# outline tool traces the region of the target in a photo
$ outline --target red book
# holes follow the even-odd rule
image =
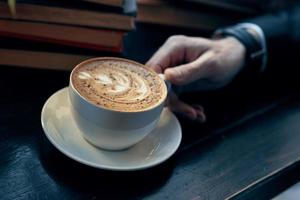
[[[68,8],[57,7],[47,6],[28,4],[16,3],[16,16],[12,16],[6,2],[0,2],[0,18],[5,19],[15,19],[19,20],[40,22],[47,23],[82,26],[87,27],[120,30],[132,30],[134,27],[134,17],[121,14],[107,12],[83,10],[79,10]]]
[[[14,20],[6,20],[0,19],[0,35],[4,36],[13,37],[35,41],[39,41],[70,46],[86,48],[90,49],[117,52],[122,52],[123,37],[126,32],[120,31],[111,30],[95,29],[72,26],[66,26],[53,24],[49,24],[33,22],[20,21]]]

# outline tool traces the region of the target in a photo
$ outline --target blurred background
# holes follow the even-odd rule
[[[66,70],[70,70],[79,62],[90,57],[111,55],[130,58],[144,63],[150,56],[164,41],[169,35],[178,34],[205,36],[210,36],[211,32],[219,27],[233,24],[241,20],[257,15],[269,6],[268,1],[232,0],[174,0],[170,1],[164,0],[7,0],[1,0],[0,5],[0,65]]]

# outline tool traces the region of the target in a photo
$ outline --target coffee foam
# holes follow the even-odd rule
[[[155,72],[147,69],[136,63],[120,59],[100,59],[85,63],[84,63],[76,68],[72,74],[72,82],[77,91],[84,97],[91,102],[98,105],[112,110],[132,112],[146,110],[160,103],[165,98],[167,91],[164,83]]]

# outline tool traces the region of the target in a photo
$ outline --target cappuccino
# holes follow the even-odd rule
[[[153,71],[138,63],[124,59],[114,58],[99,58],[86,61],[77,66],[73,71],[71,77],[74,87],[81,96],[90,102],[104,108],[111,110],[129,112],[136,112],[148,110],[160,104],[165,100],[167,93],[167,89],[163,80]]]

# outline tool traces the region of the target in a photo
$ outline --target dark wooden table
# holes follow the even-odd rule
[[[54,148],[46,138],[41,127],[40,116],[43,104],[52,93],[68,85],[69,72],[18,68],[1,66],[0,71],[0,156],[0,199],[122,199],[189,199],[193,200],[204,199],[269,199],[300,179],[300,97],[297,87],[286,87],[281,84],[269,83],[241,87],[234,87],[219,91],[197,94],[186,94],[182,97],[193,103],[200,103],[204,105],[208,116],[208,122],[202,125],[189,121],[178,115],[183,131],[183,140],[181,146],[174,156],[163,164],[147,170],[132,172],[113,172],[96,169],[82,165],[68,158]],[[143,62],[149,57],[150,53],[143,55],[129,53],[124,56]]]

